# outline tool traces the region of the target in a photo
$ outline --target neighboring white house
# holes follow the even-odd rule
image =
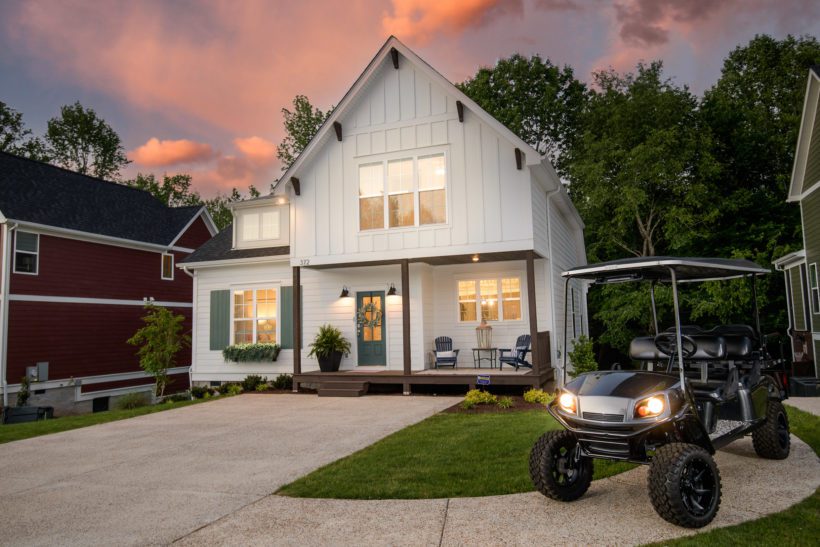
[[[560,272],[586,263],[582,221],[549,162],[481,108],[393,36],[383,46],[270,195],[233,205],[234,223],[180,265],[194,276],[193,381],[237,381],[249,374],[295,373],[297,382],[311,380],[304,375],[319,368],[315,359],[307,359],[308,346],[319,326],[327,322],[339,328],[352,343],[352,353],[342,361],[342,370],[395,372],[394,380],[409,389],[410,377],[432,366],[431,353],[435,337],[449,336],[460,351],[458,367],[472,367],[477,328],[483,316],[493,328],[493,346],[511,347],[520,334],[532,334],[535,370],[526,379],[508,382],[539,385],[552,378],[550,363],[557,367],[563,348],[564,283]],[[275,363],[242,364],[224,361],[221,351],[225,345],[253,341],[279,342],[284,348]],[[585,286],[570,285],[568,340],[587,332]],[[356,312],[369,303],[384,309],[382,325],[361,328]],[[297,281],[302,287],[301,295],[292,291]]]

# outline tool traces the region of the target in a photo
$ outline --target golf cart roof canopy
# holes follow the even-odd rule
[[[742,259],[654,256],[622,259],[574,268],[562,273],[564,277],[582,279],[602,283],[613,283],[648,280],[663,281],[671,281],[670,267],[674,270],[678,282],[690,282],[729,279],[749,275],[763,275],[771,273],[769,269],[764,268],[754,262]]]

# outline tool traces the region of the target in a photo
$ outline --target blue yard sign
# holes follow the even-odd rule
[[[491,381],[489,375],[478,375],[477,378],[476,384],[478,385],[487,386],[485,385],[490,385]]]

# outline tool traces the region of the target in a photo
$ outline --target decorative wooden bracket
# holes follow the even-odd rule
[[[399,53],[395,48],[391,48],[390,52],[394,69],[399,69]]]
[[[299,196],[300,194],[300,181],[297,177],[292,177],[291,176],[290,181],[295,193],[295,195]]]
[[[340,122],[334,120],[333,125],[336,134],[337,140],[341,142],[342,140],[342,126]]]
[[[517,170],[522,170],[523,166],[523,156],[524,156],[522,152],[519,148],[515,148],[515,154],[516,166]]]
[[[456,101],[456,103],[458,118],[459,122],[464,122],[464,106],[462,102],[460,101]]]

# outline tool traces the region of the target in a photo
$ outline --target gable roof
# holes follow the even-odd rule
[[[439,85],[463,104],[465,108],[475,115],[522,151],[527,165],[537,165],[541,163],[541,155],[536,150],[488,113],[453,84],[395,37],[390,36],[321,126],[316,134],[288,169],[279,179],[270,195],[258,199],[268,199],[273,196],[277,189],[283,181],[287,182],[296,173],[312,152],[322,144],[329,134],[335,122],[348,113],[349,108],[353,105],[361,92],[366,88],[369,81],[383,64],[387,62],[392,49],[398,50],[399,55],[421,70],[431,81]]]
[[[179,264],[187,264],[218,261],[279,256],[288,257],[290,251],[289,246],[284,246],[244,249],[233,249],[233,225],[229,225],[190,255]]]
[[[81,174],[48,164],[6,153],[0,151],[0,212],[8,220],[64,229],[113,238],[169,247],[197,216],[203,215],[212,232],[212,221],[202,206],[168,207],[145,191]]]
[[[809,70],[803,108],[787,202],[799,201],[805,193],[816,185],[818,180],[807,181],[807,169],[813,178],[815,169],[809,163],[810,156],[817,155],[819,159],[814,162],[820,161],[820,131],[818,125],[818,102],[820,98],[820,65],[814,65]]]

